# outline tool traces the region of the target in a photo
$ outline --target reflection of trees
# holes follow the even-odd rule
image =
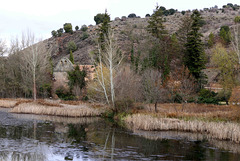
[[[82,141],[86,140],[86,135],[85,126],[77,124],[73,125],[75,124],[68,124],[69,129],[68,133],[68,137],[74,139],[73,142],[76,143],[80,143]]]

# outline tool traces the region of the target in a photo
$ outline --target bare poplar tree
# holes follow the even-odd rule
[[[115,106],[115,79],[117,76],[119,72],[119,68],[121,63],[123,59],[123,57],[119,52],[119,51],[115,37],[113,32],[110,28],[107,35],[105,35],[105,51],[101,50],[100,44],[98,44],[98,50],[97,59],[92,59],[94,64],[96,65],[95,70],[96,68],[96,78],[101,88],[102,89],[96,89],[95,87],[95,90],[100,91],[105,95],[106,102],[110,105]],[[104,73],[104,68],[106,68],[108,73],[107,76]],[[108,84],[110,85],[108,87],[107,83]]]
[[[49,61],[49,53],[50,55],[49,49],[47,49],[43,41],[39,41],[38,43],[34,35],[30,32],[26,33],[28,34],[23,34],[22,41],[22,45],[25,49],[22,52],[22,56],[21,71],[22,75],[25,80],[26,83],[28,83],[32,85],[33,99],[36,100],[37,96],[37,82],[41,79],[42,79],[47,75],[46,71],[50,64]]]
[[[235,26],[233,28],[232,42],[231,40],[232,44],[232,46],[234,51],[237,55],[238,59],[238,63],[240,66],[240,30],[239,32],[240,28],[240,17],[238,16],[236,17],[235,18]]]

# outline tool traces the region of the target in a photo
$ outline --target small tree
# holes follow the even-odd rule
[[[88,30],[88,27],[86,25],[82,25],[80,30],[84,32]]]
[[[213,47],[214,43],[214,34],[211,32],[208,37],[208,46],[209,48]]]
[[[53,37],[57,37],[57,33],[58,35],[57,31],[53,30],[51,33]]]
[[[77,47],[74,41],[70,41],[69,43],[68,41],[68,46],[67,47],[69,52],[72,51],[73,52],[77,50]]]
[[[65,23],[63,26],[66,33],[72,33],[73,32],[72,28],[72,24],[70,23]]]
[[[78,97],[80,97],[82,94],[83,87],[84,89],[86,85],[85,77],[86,79],[87,74],[85,70],[80,70],[79,65],[76,65],[76,66],[73,71],[68,72],[68,80],[69,80],[68,84],[70,88],[70,92],[71,91]]]
[[[98,24],[102,23],[107,20],[108,21],[110,21],[110,16],[108,15],[105,14],[107,13],[102,13],[101,15],[100,13],[98,14],[95,16],[94,15],[94,20],[96,23],[97,26]]]
[[[75,29],[77,32],[79,30],[79,26],[76,26]]]
[[[137,17],[135,13],[132,13],[128,15],[128,18],[136,18]]]
[[[231,34],[229,26],[221,26],[219,35],[220,37],[224,42],[225,43],[228,45],[231,41]]]
[[[57,30],[57,33],[58,37],[61,37],[63,33],[63,28],[61,28]]]

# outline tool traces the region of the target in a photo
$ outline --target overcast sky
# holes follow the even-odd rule
[[[31,30],[37,36],[45,39],[51,36],[51,31],[56,30],[62,27],[64,23],[72,23],[74,29],[77,24],[79,27],[84,24],[88,25],[91,24],[95,25],[93,18],[97,13],[104,13],[106,8],[112,19],[116,17],[128,16],[128,14],[133,13],[144,18],[147,13],[151,14],[157,3],[161,6],[163,6],[168,9],[172,8],[180,10],[179,11],[191,9],[197,9],[208,8],[212,7],[216,5],[221,8],[224,4],[231,3],[240,5],[240,0],[234,0],[231,1],[227,0],[64,0],[66,1],[60,0],[5,0],[1,2],[0,9],[0,38],[8,43],[12,37],[21,36],[22,31]]]

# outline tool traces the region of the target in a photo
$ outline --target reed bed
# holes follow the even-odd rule
[[[46,115],[62,116],[71,117],[82,117],[99,116],[103,113],[103,109],[97,109],[85,106],[75,105],[65,105],[58,107],[60,106],[51,106],[43,105],[40,103],[35,102],[31,102],[29,103],[24,103],[20,104],[12,109],[11,112],[16,113],[25,113],[29,114]]]
[[[155,117],[150,115],[138,114],[133,114],[135,115],[127,116],[125,120],[125,121],[129,128],[133,129],[150,131],[161,130],[166,130],[164,131],[173,130],[191,132],[195,132],[199,133],[208,134],[208,137],[212,139],[229,140],[238,143],[240,142],[240,125],[236,123],[224,122],[213,122],[194,120],[186,121],[178,119],[172,118],[163,118]]]
[[[0,102],[0,107],[7,108],[12,108],[19,102],[15,100],[1,99]]]
[[[93,123],[98,121],[101,119],[98,117],[82,117],[78,118],[72,117],[65,117],[55,116],[39,115],[20,114],[13,114],[14,117],[18,119],[32,120],[49,121],[57,123],[72,124],[79,124],[83,125]]]

